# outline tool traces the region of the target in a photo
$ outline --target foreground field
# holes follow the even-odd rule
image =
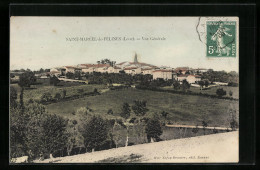
[[[64,157],[59,157],[52,159],[47,159],[43,161],[35,161],[35,163],[47,163],[51,162],[56,163],[189,163],[195,163],[226,162],[238,162],[238,131],[211,135],[173,140],[152,143],[125,147],[96,152]]]
[[[134,100],[147,100],[147,107],[149,110],[147,115],[149,116],[153,113],[161,113],[163,110],[169,113],[167,120],[174,124],[201,125],[202,120],[206,120],[209,126],[218,126],[229,127],[228,116],[229,118],[229,109],[234,108],[238,109],[238,102],[236,101],[209,98],[205,97],[188,95],[172,94],[167,93],[133,89],[133,88],[118,90],[109,91],[97,96],[91,96],[64,102],[57,103],[53,103],[46,106],[48,112],[62,115],[67,117],[74,116],[71,114],[81,107],[88,107],[92,109],[95,113],[110,117],[119,116],[121,109],[123,103],[126,102],[132,105]],[[107,115],[108,109],[112,109],[114,113],[113,116]],[[238,110],[237,115],[238,117]]]

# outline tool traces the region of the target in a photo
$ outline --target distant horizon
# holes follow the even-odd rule
[[[52,67],[43,68],[43,67],[36,69],[25,68],[15,69],[10,69],[10,71],[25,69],[24,70],[30,69],[32,71],[38,71],[42,68],[43,69],[49,69],[58,67],[71,66],[75,66],[79,64],[97,64],[97,62],[95,63],[86,62],[84,63],[79,63],[75,65],[71,65],[67,64],[68,65],[59,65]],[[205,69],[210,70],[208,69],[213,69],[213,71],[224,71],[228,73],[229,72],[230,72],[234,71],[238,73],[238,71],[233,70],[229,71],[225,70],[216,70],[212,68],[200,67],[183,66],[182,66],[178,66],[176,67],[172,67],[171,68],[175,69],[179,67],[186,67],[194,69]],[[132,61],[122,61],[118,62],[116,61],[115,65],[116,65],[123,62],[134,62]],[[156,65],[154,66],[161,67],[170,67],[170,66],[165,65],[161,65],[161,66]],[[150,63],[145,62],[141,61],[137,61],[140,62],[150,64]],[[100,60],[96,60],[98,61],[102,60],[101,58]],[[108,57],[107,59],[109,59],[111,61]],[[103,59],[105,59],[104,57]]]
[[[14,17],[12,16],[10,20],[10,70],[22,69],[39,70],[40,68],[47,69],[55,67],[88,63],[96,63],[96,61],[107,58],[118,63],[126,61],[133,61],[133,57],[136,52],[139,57],[140,62],[143,62],[158,66],[167,66],[173,68],[185,66],[193,68],[202,68],[228,72],[233,71],[239,72],[239,57],[206,57],[206,45],[200,41],[200,38],[196,29],[200,17]]]

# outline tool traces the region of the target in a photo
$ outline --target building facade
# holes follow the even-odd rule
[[[171,70],[157,70],[153,71],[153,79],[155,80],[156,79],[160,79],[169,80],[173,79],[173,71]]]

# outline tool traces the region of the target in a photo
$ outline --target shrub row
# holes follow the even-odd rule
[[[83,93],[79,95],[80,94],[76,94],[72,96],[68,96],[64,98],[56,98],[56,97],[54,98],[50,97],[46,99],[48,100],[45,100],[41,99],[40,101],[36,101],[36,102],[46,105],[53,103],[61,102],[66,101],[78,99],[86,96],[91,96],[100,95],[100,93],[98,92],[86,92],[88,93]],[[47,94],[43,94],[43,96],[45,95]]]
[[[228,97],[226,97],[214,95],[202,93],[201,92],[199,93],[193,92],[189,90],[187,92],[183,91],[171,90],[161,89],[154,87],[148,87],[137,85],[139,86],[136,86],[137,89],[146,90],[148,90],[160,92],[164,92],[176,94],[189,95],[200,96],[212,98],[223,99],[238,101],[239,100],[234,98]]]

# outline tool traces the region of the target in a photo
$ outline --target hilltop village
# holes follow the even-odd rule
[[[67,73],[80,74],[84,75],[85,74],[90,74],[95,72],[104,73],[125,73],[131,75],[141,74],[144,75],[152,75],[153,79],[176,80],[181,81],[186,80],[190,83],[198,83],[201,79],[201,74],[208,71],[207,69],[199,68],[194,69],[187,67],[179,67],[175,68],[167,67],[162,66],[160,67],[146,63],[140,62],[138,61],[137,54],[135,54],[133,63],[127,61],[117,64],[114,62],[107,59],[102,62],[98,60],[97,64],[79,64],[75,66],[69,66],[55,67],[50,69],[50,72],[48,72],[44,75],[48,75],[52,76],[55,75],[56,77],[65,78]]]

